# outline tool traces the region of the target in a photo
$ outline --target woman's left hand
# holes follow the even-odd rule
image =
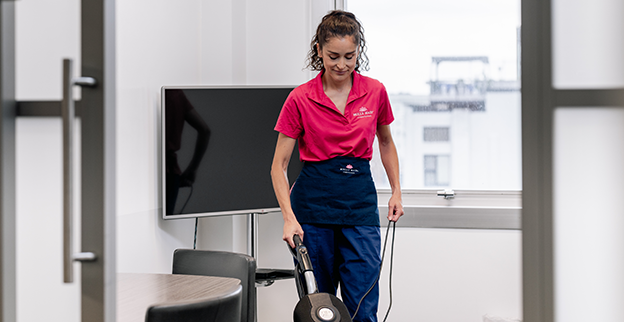
[[[400,182],[398,157],[396,149],[391,133],[389,125],[379,125],[377,129],[377,134],[379,145],[381,159],[387,174],[392,190],[392,195],[388,203],[388,220],[395,222],[404,214],[402,203]]]
[[[388,203],[388,220],[395,222],[401,217],[404,213],[401,197],[399,196],[393,195],[390,199]]]

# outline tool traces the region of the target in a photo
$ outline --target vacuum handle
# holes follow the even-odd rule
[[[293,239],[295,245],[295,249],[296,257],[300,267],[301,272],[313,271],[312,263],[311,262],[307,248],[302,242],[300,236],[294,234]]]
[[[307,294],[317,293],[318,289],[316,281],[314,277],[312,264],[309,255],[307,248],[303,243],[299,235],[294,235],[293,240],[295,244],[295,252],[299,267],[298,272],[303,274],[303,278],[305,282],[305,287]]]
[[[288,248],[291,253],[292,256],[296,259],[298,259],[297,252],[298,254],[297,247],[299,246],[303,246],[303,245],[302,241],[299,235],[294,235],[293,238],[293,242],[295,245],[295,247],[293,248],[287,243]]]
[[[303,245],[302,241],[299,235],[294,235],[293,238],[293,242],[294,240],[295,247],[297,247],[301,245]]]

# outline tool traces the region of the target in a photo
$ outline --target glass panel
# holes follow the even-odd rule
[[[435,156],[425,156],[424,163],[425,186],[435,186],[436,184],[437,157]]]
[[[74,59],[74,76],[80,76],[80,0],[49,1],[35,0],[33,1],[17,1],[15,6],[16,10],[16,97],[18,101],[33,100],[62,100],[62,62],[64,58]]]
[[[443,186],[448,186],[450,183],[450,160],[449,156],[438,156],[437,169],[437,181],[438,185]]]
[[[60,118],[22,118],[16,120],[16,146],[17,242],[17,322],[54,320],[59,321],[80,321],[80,298],[81,294],[80,265],[75,263],[73,284],[63,284],[63,228],[62,131]],[[48,1],[34,0],[29,1],[15,1],[16,40],[16,99],[20,101],[43,100],[60,101],[62,97],[63,58],[74,59],[74,76],[80,76],[80,0]],[[80,208],[77,194],[74,209],[74,250],[80,250]],[[77,168],[74,177],[74,190],[79,189],[80,172]],[[78,138],[73,155],[78,158],[80,154]],[[74,134],[79,137],[80,129],[76,126]],[[32,303],[37,303],[37,309],[33,309]]]
[[[77,263],[74,267],[74,284],[63,284],[62,242],[63,238],[62,217],[63,203],[62,190],[62,124],[60,118],[18,118],[16,125],[16,175],[19,181],[16,186],[17,202],[17,267],[18,273],[17,284],[18,322],[49,320],[53,316],[60,321],[75,322],[80,321],[81,270]],[[74,228],[74,250],[80,250],[80,231]],[[79,211],[74,214],[74,227],[80,227]],[[80,142],[75,142],[76,160],[79,155]],[[74,187],[80,187],[79,176],[75,176]],[[38,303],[38,309],[33,310],[32,303]],[[76,199],[75,209],[80,209]]]
[[[624,148],[621,141],[624,136],[624,108],[560,108],[555,110],[553,131],[554,181],[553,193],[554,215],[554,232],[555,317],[557,322],[604,321],[619,321],[624,315],[624,287],[624,275],[624,215],[624,179]]]
[[[552,5],[553,11],[552,20],[553,32],[553,86],[562,89],[572,89],[587,88],[585,89],[624,87],[624,31],[624,2],[620,0],[598,0],[594,1],[574,0],[553,0]]]
[[[521,114],[518,52],[519,48],[520,0],[495,1],[489,0],[446,0],[431,2],[392,0],[384,2],[384,6],[373,0],[349,1],[347,9],[354,12],[364,25],[371,70],[362,74],[381,80],[387,88],[396,119],[391,127],[400,160],[402,188],[421,189],[427,187],[449,185],[454,189],[491,190],[521,190]],[[372,163],[374,177],[378,188],[390,188],[377,153]],[[444,172],[431,172],[424,163],[431,162],[426,156],[443,156],[447,156],[444,160],[437,158],[437,167],[444,163]]]

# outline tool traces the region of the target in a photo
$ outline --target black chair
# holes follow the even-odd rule
[[[146,322],[236,322],[240,321],[241,313],[242,286],[239,286],[237,291],[231,294],[222,297],[199,302],[171,305],[158,305],[148,308],[146,315]]]
[[[241,322],[256,322],[256,289],[255,284],[256,262],[254,258],[244,254],[219,251],[196,250],[186,249],[176,249],[173,255],[173,274],[199,275],[237,278],[241,280],[242,290],[242,305],[240,319]]]

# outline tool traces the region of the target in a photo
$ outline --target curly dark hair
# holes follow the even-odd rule
[[[321,49],[332,37],[340,37],[353,36],[356,44],[358,45],[358,53],[355,71],[360,72],[360,69],[365,70],[369,70],[369,61],[366,52],[366,42],[364,36],[364,29],[362,25],[353,13],[340,10],[334,10],[325,15],[317,28],[316,33],[311,42],[311,46],[307,58],[307,63],[306,67],[314,71],[320,71],[324,69],[324,65],[321,57],[319,57],[317,50],[317,43]]]

